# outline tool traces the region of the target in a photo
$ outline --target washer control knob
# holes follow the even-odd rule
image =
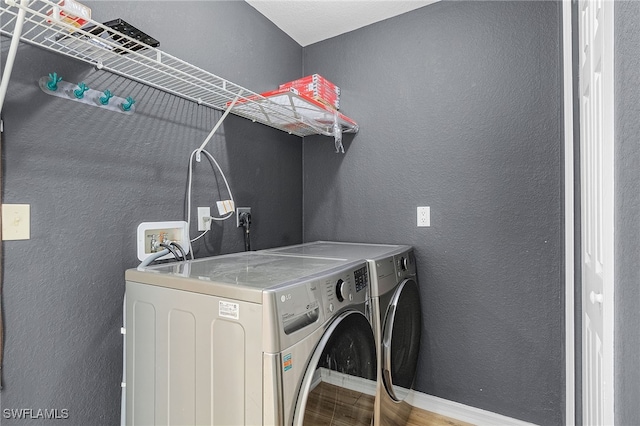
[[[346,289],[346,283],[341,279],[339,279],[336,284],[335,292],[338,300],[339,302],[343,302],[344,300],[344,293]]]

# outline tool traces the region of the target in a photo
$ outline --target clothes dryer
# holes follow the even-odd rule
[[[406,423],[412,408],[405,400],[413,385],[419,354],[422,319],[415,258],[412,246],[318,241],[309,243],[266,250],[267,253],[320,258],[328,258],[352,260],[366,259],[371,279],[371,294],[372,322],[378,350],[378,360],[379,370],[377,384],[377,396],[374,416],[377,424],[387,426]]]
[[[369,303],[369,277],[365,262],[245,252],[126,271],[126,425],[232,425],[371,424],[376,403],[377,353],[372,327],[366,316]],[[359,404],[353,403],[355,391],[361,396]]]

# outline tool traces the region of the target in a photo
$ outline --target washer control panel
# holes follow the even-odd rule
[[[354,271],[354,276],[356,289],[356,293],[366,289],[368,286],[368,279],[369,281],[368,271],[366,267],[364,267]]]
[[[362,266],[338,277],[331,277],[324,280],[321,285],[324,310],[325,314],[330,315],[343,307],[353,303],[364,303],[368,296],[368,292],[369,278],[366,266]]]
[[[316,282],[304,283],[306,284],[291,287],[277,293],[276,298],[278,308],[279,316],[284,333],[288,335],[309,325],[317,321],[320,315],[320,300],[318,292],[318,286]]]

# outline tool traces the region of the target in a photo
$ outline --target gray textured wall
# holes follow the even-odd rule
[[[3,137],[4,203],[27,203],[31,205],[31,240],[4,243],[4,295],[6,342],[1,408],[69,409],[69,425],[119,425],[122,352],[120,329],[124,269],[136,266],[136,228],[142,221],[183,220],[188,156],[204,140],[221,113],[24,44],[20,48],[3,112],[5,127]],[[264,91],[301,75],[302,48],[244,2],[96,2],[87,2],[98,22],[121,17],[161,41],[161,49],[255,91]],[[257,249],[302,241],[302,139],[231,115],[209,147],[226,173],[238,204],[254,208],[253,244]],[[36,81],[54,70],[71,82],[85,81],[92,87],[132,96],[137,99],[135,115],[127,116],[42,94]],[[202,243],[193,244],[198,256],[243,250],[242,233],[229,221],[215,228]],[[225,186],[204,162],[196,167],[195,205],[214,205]],[[2,424],[43,424],[47,421],[2,420]],[[10,43],[2,39],[3,57]]]
[[[361,131],[348,142],[345,156],[332,153],[331,142],[318,137],[304,138],[304,240],[322,239],[411,244],[416,248],[424,314],[421,356],[416,386],[419,391],[538,424],[562,424],[564,420],[564,313],[563,198],[561,23],[561,3],[551,2],[455,2],[440,3],[304,48],[304,74],[320,73],[342,87],[341,109],[360,123]],[[432,206],[431,228],[416,228],[416,209],[420,205]]]
[[[304,49],[304,60],[299,47],[243,2],[95,2],[89,2],[98,21],[122,17],[159,39],[164,50],[256,91],[271,89],[280,82],[318,71],[343,87],[342,108],[362,125],[360,134],[347,138],[347,155],[334,155],[329,138],[311,137],[301,145],[299,139],[231,116],[210,148],[228,174],[237,202],[255,208],[254,245],[259,248],[299,242],[304,217],[304,240],[333,239],[414,244],[420,264],[425,330],[417,388],[421,391],[540,424],[562,424],[564,398],[563,323],[561,78],[559,38],[560,5],[544,2],[443,2]],[[134,228],[142,221],[182,218],[188,154],[201,142],[221,113],[216,112],[22,44],[4,112],[3,154],[5,202],[32,204],[32,240],[5,243],[5,306],[7,349],[1,408],[69,408],[73,424],[116,424],[119,417],[119,385],[121,370],[120,310],[123,269],[135,265]],[[55,70],[71,81],[86,80],[90,85],[128,92],[139,100],[134,118],[110,113],[44,95],[35,86],[36,79]],[[196,246],[199,256],[241,250],[243,240],[230,223],[215,230],[205,244]],[[197,199],[209,204],[218,191],[206,166],[198,167]],[[432,206],[432,228],[415,229],[415,206]]]
[[[640,395],[640,372],[638,368],[640,361],[640,336],[637,331],[640,320],[640,272],[638,268],[640,261],[640,230],[638,224],[640,213],[640,145],[638,139],[640,128],[638,117],[640,110],[640,28],[640,3],[633,1],[621,1],[615,3],[615,77],[616,151],[615,155],[616,169],[615,177],[616,193],[615,221],[616,225],[615,238],[616,262],[615,275],[616,279],[615,344],[615,421],[617,425],[640,425],[640,408],[638,404],[638,395]]]

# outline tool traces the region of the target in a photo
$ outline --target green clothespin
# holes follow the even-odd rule
[[[126,98],[126,103],[122,103],[121,106],[122,110],[125,111],[130,111],[131,108],[135,102],[135,101],[133,98],[129,97]]]
[[[106,90],[103,92],[104,94],[105,95],[99,98],[101,104],[103,105],[107,105],[109,102],[110,98],[114,97],[113,96],[112,93],[108,90]]]
[[[49,80],[47,83],[47,88],[52,91],[56,91],[58,87],[57,85],[61,80],[62,82],[62,77],[58,77],[57,73],[53,72],[55,73],[49,73]]]
[[[74,90],[74,94],[76,98],[81,99],[84,97],[84,93],[89,90],[89,87],[83,82],[79,83],[78,84],[78,89]]]

